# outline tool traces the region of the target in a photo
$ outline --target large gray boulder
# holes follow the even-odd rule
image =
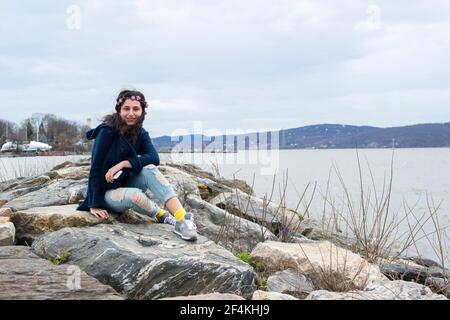
[[[283,294],[278,292],[268,291],[256,290],[252,296],[252,300],[299,300],[299,299],[293,296],[287,294]]]
[[[90,167],[91,159],[91,157],[84,157],[86,158],[82,158],[75,161],[66,161],[52,168],[51,171],[56,171],[62,169],[74,167],[81,167],[85,166]]]
[[[276,236],[266,228],[253,222],[247,220],[236,216],[205,201],[191,195],[186,197],[186,201],[191,208],[195,215],[195,222],[198,228],[198,232],[204,236],[218,243],[229,250],[236,252],[246,251],[251,252],[259,242],[263,242],[267,240],[277,240]]]
[[[16,227],[16,236],[20,244],[31,245],[34,240],[39,236],[45,233],[53,232],[66,227],[80,227],[93,226],[99,224],[110,224],[121,223],[136,224],[150,222],[155,222],[152,218],[137,213],[131,210],[128,210],[122,214],[110,213],[109,218],[105,220],[94,216],[88,212],[76,210],[78,205],[63,205],[61,206],[38,207],[25,210],[13,211],[8,208],[4,208],[0,209],[0,216],[3,215],[9,217]]]
[[[286,270],[280,271],[270,276],[267,280],[267,291],[276,292],[293,296],[300,299],[304,299],[310,293],[315,290],[313,283],[302,274],[299,270],[293,269],[288,269]]]
[[[150,218],[130,210],[120,215],[111,213],[108,220],[101,219],[94,216],[87,212],[76,210],[77,205],[63,205],[61,206],[37,207],[24,210],[12,211],[8,211],[8,215],[16,227],[16,236],[20,243],[29,245],[39,236],[45,233],[56,231],[65,227],[78,227],[93,226],[99,224],[112,224],[121,222],[125,223],[134,224],[149,222],[154,221]],[[250,251],[261,241],[278,239],[269,230],[257,224],[230,214],[223,210],[201,199],[194,194],[186,196],[186,202],[190,208],[194,208],[195,220],[200,234],[232,251]],[[5,208],[2,210],[10,210]]]
[[[3,206],[10,201],[21,196],[38,190],[44,187],[44,186],[48,184],[46,183],[42,185],[38,185],[27,187],[22,187],[20,186],[9,191],[0,193],[1,205],[2,206]]]
[[[232,293],[249,298],[256,288],[255,283],[256,275],[252,267],[234,257],[233,254],[204,237],[199,235],[197,242],[186,242],[173,233],[173,226],[147,223],[130,225],[124,224],[104,225],[82,228],[66,228],[39,237],[32,245],[34,251],[42,256],[47,257],[66,251],[70,253],[70,263],[78,265],[82,270],[106,284],[110,285],[129,299],[157,299],[167,297],[203,294],[216,292],[225,293]]]
[[[81,180],[52,180],[52,182],[37,190],[27,193],[7,202],[4,206],[10,208],[14,211],[23,210],[36,207],[42,207],[72,204],[78,203],[85,196],[87,189],[87,179],[83,179]]]
[[[198,183],[195,177],[179,169],[167,166],[159,166],[158,168],[159,170],[169,182],[174,189],[177,193],[178,197],[181,201],[183,203],[187,195],[193,195],[201,198],[200,192],[198,188]],[[151,194],[150,191],[150,197],[153,198]],[[157,201],[156,199],[153,200]]]
[[[76,210],[77,205],[66,205],[62,206],[37,207],[24,210],[14,211],[9,211],[8,215],[16,228],[16,235],[20,243],[26,244],[30,244],[39,236],[45,233],[52,232],[67,227],[78,227],[91,226],[103,223],[112,223],[116,220],[114,215],[111,215],[110,219],[106,220],[98,218],[88,212]]]
[[[167,165],[160,165],[158,168],[175,189],[180,199],[184,200],[187,195],[194,195],[208,201],[210,200],[219,194],[225,192],[233,192],[233,190],[241,188],[248,191],[249,186],[240,180],[235,180],[219,179],[215,178],[210,174],[200,169],[194,169],[189,165],[178,165],[171,164]]]
[[[395,281],[383,281],[370,284],[365,290],[345,292],[332,292],[324,290],[312,291],[305,300],[448,300],[444,295],[436,294],[431,291],[428,287],[417,283],[398,280]]]
[[[42,174],[44,175],[40,175],[32,177],[27,178],[21,177],[14,179],[2,182],[0,186],[0,192],[5,192],[10,191],[21,188],[34,187],[39,187],[46,184],[48,182],[52,179],[52,177],[46,174]]]
[[[42,188],[51,183],[52,178],[58,174],[54,173],[53,175],[47,175],[45,174],[33,177],[27,178],[19,178],[6,181],[0,184],[0,206],[3,206],[10,201],[16,198],[31,192],[36,191]]]
[[[41,258],[34,254],[29,247],[21,246],[0,247],[0,299],[15,300],[74,300],[78,299],[85,300],[122,300],[123,298],[110,287],[100,283],[99,281],[89,276],[84,272],[80,270],[77,266],[65,264],[59,265],[53,265],[51,262]]]
[[[90,168],[90,163],[89,159],[82,159],[75,162],[67,161],[55,167],[51,170],[45,173],[35,176],[27,178],[22,177],[3,182],[0,186],[0,207],[8,203],[7,207],[13,208],[14,210],[25,209],[33,207],[35,200],[39,202],[37,206],[54,205],[74,203],[85,197],[87,186],[87,180]],[[66,202],[60,200],[61,196],[59,193],[56,197],[50,194],[59,188],[64,189],[69,188],[73,188],[69,191],[70,195]],[[70,186],[75,181],[79,181],[79,185]],[[43,188],[45,192],[35,192]],[[22,197],[32,193],[30,197]],[[63,180],[72,181],[69,184]],[[22,201],[26,205],[19,205]],[[11,202],[19,197],[18,201]],[[51,193],[46,196],[45,193]]]
[[[384,274],[389,278],[393,280],[413,281],[418,283],[425,284],[426,280],[430,277],[443,278],[450,278],[450,272],[447,270],[436,266],[430,267],[416,266],[412,265],[408,265],[400,263],[394,263],[386,264],[380,264],[380,271]]]
[[[226,210],[235,215],[257,223],[266,227],[283,240],[290,240],[296,233],[301,234],[302,230],[302,216],[296,212],[287,208],[285,208],[278,203],[271,202],[267,202],[258,197],[247,194],[239,190],[235,190],[232,192],[225,192],[218,195],[209,201],[212,204]]]
[[[403,260],[411,261],[419,265],[426,267],[438,267],[442,268],[443,267],[442,264],[435,261],[431,259],[418,256],[406,256],[408,257],[404,257]]]
[[[68,180],[80,180],[89,178],[90,166],[74,166],[72,167],[67,167],[56,170],[54,170],[58,175],[59,178],[62,178]]]
[[[254,192],[250,186],[243,180],[239,179],[227,179],[213,175],[213,174],[202,169],[192,164],[185,164],[167,163],[166,166],[170,167],[177,168],[187,173],[196,178],[200,182],[206,185],[210,190],[211,194],[218,192],[230,192],[236,189],[238,189],[248,194],[254,194]]]
[[[226,293],[211,293],[207,294],[202,294],[196,295],[182,296],[166,298],[159,299],[162,300],[246,300],[242,297],[234,294]]]
[[[15,244],[15,227],[13,223],[11,222],[9,217],[1,217],[0,215],[0,246],[10,246]]]

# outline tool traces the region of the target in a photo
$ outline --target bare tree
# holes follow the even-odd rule
[[[6,120],[0,119],[0,144],[4,144],[7,141],[14,141],[17,139],[18,125],[14,123]]]

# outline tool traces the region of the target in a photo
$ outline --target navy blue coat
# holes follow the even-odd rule
[[[86,134],[88,140],[96,139],[92,150],[91,165],[86,199],[78,206],[78,210],[88,211],[92,208],[100,208],[109,210],[104,200],[104,195],[107,190],[119,188],[125,185],[128,178],[132,175],[138,175],[144,166],[151,164],[158,166],[160,163],[159,156],[151,141],[149,134],[144,128],[141,128],[135,145],[131,144],[113,128],[105,124],[101,124],[94,129],[89,130]],[[128,160],[132,164],[132,169],[124,168],[121,176],[112,183],[108,183],[105,178],[107,171],[115,165],[124,160]]]

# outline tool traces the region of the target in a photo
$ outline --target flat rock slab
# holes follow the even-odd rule
[[[159,299],[162,300],[246,300],[242,297],[234,294],[224,293],[211,293],[209,294],[203,294],[187,296],[182,296]]]
[[[288,269],[283,271],[280,271],[270,276],[267,280],[267,289],[268,291],[291,295],[300,299],[304,299],[310,293],[315,289],[311,281],[306,278],[299,270],[292,269]]]
[[[110,287],[100,283],[99,281],[89,276],[84,272],[80,270],[77,266],[64,264],[57,266],[46,260],[39,257],[31,251],[31,247],[17,246],[0,247],[0,299],[39,300],[76,300],[80,299],[85,300],[122,300],[123,298]]]
[[[14,224],[8,221],[6,221],[10,219],[7,217],[0,217],[0,246],[10,246],[15,244],[15,229]]]
[[[20,243],[31,245],[34,240],[39,236],[45,233],[53,232],[66,227],[80,227],[93,226],[98,224],[131,223],[142,223],[154,221],[151,218],[138,214],[130,210],[122,214],[111,213],[107,220],[95,217],[88,212],[76,210],[78,205],[64,205],[60,206],[38,207],[25,210],[21,210],[14,212],[9,209],[5,209],[5,216],[9,216],[16,228],[16,236]]]
[[[110,221],[95,217],[88,212],[76,210],[77,205],[64,205],[63,206],[37,207],[25,210],[21,210],[14,212],[10,212],[10,217],[16,228],[16,233],[18,238],[24,238],[30,244],[38,236],[44,233],[55,231],[65,227],[78,227],[89,226],[103,223],[107,223]]]
[[[202,294],[217,292],[238,294],[249,298],[256,288],[255,283],[256,275],[252,267],[236,258],[232,253],[217,245],[203,236],[199,236],[197,241],[193,242],[184,241],[180,237],[173,233],[173,226],[150,223],[131,225],[127,224],[99,225],[93,227],[79,228],[66,228],[39,237],[33,244],[33,250],[41,256],[50,257],[55,255],[59,252],[66,251],[70,253],[69,263],[76,264],[87,273],[104,283],[110,285],[123,295],[130,299],[158,299],[168,297]]]
[[[3,206],[10,208],[14,211],[25,210],[31,208],[63,205],[70,204],[77,204],[79,200],[83,199],[87,189],[87,179],[82,180],[52,180],[51,183],[35,191],[24,194],[8,202]]]
[[[397,280],[395,281],[385,281],[371,284],[364,291],[336,292],[332,292],[324,290],[312,291],[305,300],[449,300],[443,295],[433,293],[428,287],[417,283],[408,282],[401,280]]]
[[[299,300],[299,299],[295,297],[290,295],[277,292],[267,291],[256,290],[252,296],[252,300]]]
[[[77,167],[69,167],[57,170],[54,171],[58,174],[59,178],[75,180],[79,180],[88,178],[89,176],[90,167],[88,166],[81,166]]]
[[[446,279],[450,279],[450,271],[446,269],[436,266],[427,267],[421,266],[408,265],[401,263],[392,263],[388,264],[381,264],[380,269],[388,278],[394,280],[398,280],[413,281],[419,283],[424,284],[430,276],[431,277]]]

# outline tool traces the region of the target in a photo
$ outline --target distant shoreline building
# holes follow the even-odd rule
[[[31,141],[28,143],[15,143],[11,141],[9,141],[2,145],[0,152],[9,152],[13,151],[26,152],[41,152],[50,151],[53,147],[45,143],[35,141]]]

